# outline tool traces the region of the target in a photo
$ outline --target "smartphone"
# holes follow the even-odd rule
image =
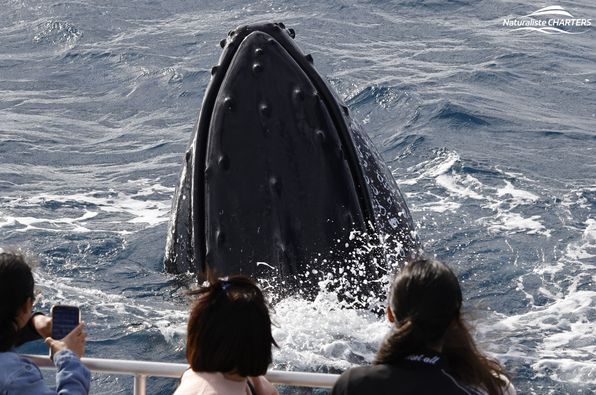
[[[80,322],[80,310],[77,306],[60,305],[56,305],[51,308],[52,324],[52,332],[51,337],[54,339],[59,340],[63,338],[75,328]]]

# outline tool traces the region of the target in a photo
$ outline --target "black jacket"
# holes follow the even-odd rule
[[[396,365],[376,365],[350,369],[342,374],[333,388],[332,395],[440,395],[483,395],[484,393],[476,389],[459,384],[454,378],[445,371],[440,354],[426,352],[406,357]]]

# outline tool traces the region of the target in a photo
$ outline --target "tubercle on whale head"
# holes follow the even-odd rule
[[[269,23],[253,25],[244,25],[237,28],[229,31],[226,38],[222,39],[219,43],[221,48],[225,48],[231,43],[235,42],[238,36],[244,38],[249,32],[256,31],[255,26],[260,27],[259,31],[260,30],[267,31],[273,30],[277,30],[283,32],[288,35],[291,39],[295,39],[296,33],[293,28],[287,28],[283,22],[271,22]],[[311,54],[306,56],[310,56],[310,62],[312,62],[312,58]]]

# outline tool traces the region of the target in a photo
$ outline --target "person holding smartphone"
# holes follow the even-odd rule
[[[65,395],[88,394],[91,376],[89,371],[80,360],[84,353],[86,338],[82,322],[62,339],[58,340],[51,337],[52,321],[49,317],[37,314],[32,316],[34,297],[34,281],[29,262],[22,254],[0,249],[0,393],[19,394],[39,394],[43,395],[58,394]],[[46,386],[39,368],[31,361],[15,352],[13,348],[26,341],[43,337],[50,349],[52,359],[57,368],[55,390]]]

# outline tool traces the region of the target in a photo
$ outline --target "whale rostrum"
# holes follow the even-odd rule
[[[360,267],[349,281],[373,282],[398,264],[417,254],[421,247],[409,211],[392,175],[365,132],[350,116],[348,109],[314,68],[312,56],[303,54],[294,41],[295,32],[281,24],[268,23],[240,27],[230,32],[222,42],[223,52],[208,85],[189,149],[186,154],[173,202],[164,262],[167,271],[174,273],[191,272],[204,279],[210,272],[220,276],[241,273],[257,278],[276,278],[285,293],[297,291],[310,292],[325,275],[338,276],[357,261]],[[304,273],[320,273],[312,278]]]

